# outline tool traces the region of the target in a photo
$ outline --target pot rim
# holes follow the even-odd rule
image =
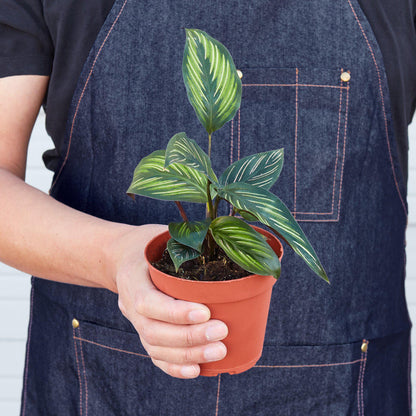
[[[145,249],[145,255],[152,281],[158,289],[167,294],[176,298],[180,298],[184,300],[200,302],[201,296],[205,298],[205,302],[222,303],[246,298],[255,297],[275,284],[277,280],[272,276],[253,274],[237,279],[221,281],[209,281],[189,280],[167,274],[159,270],[150,263],[149,258],[149,251],[152,246],[156,246],[156,250],[161,250],[161,246],[166,247],[166,242],[170,235],[168,230],[151,239]],[[281,242],[272,234],[266,230],[256,227],[254,227],[269,238],[273,240],[273,247],[281,260],[283,253],[283,248]]]
[[[152,238],[146,245],[144,252],[145,259],[148,265],[149,269],[162,273],[165,275],[177,280],[193,283],[220,284],[229,283],[237,281],[241,281],[247,279],[253,278],[253,276],[271,277],[267,275],[260,275],[253,273],[249,275],[239,278],[230,280],[220,281],[209,281],[191,280],[185,279],[178,277],[162,272],[158,269],[153,266],[149,260],[149,256],[148,256],[150,248],[155,241],[156,240],[164,237],[170,235],[169,231],[167,230]],[[283,246],[280,241],[275,235],[268,231],[262,228],[257,226],[251,225],[255,230],[266,236],[270,245],[269,239],[277,242],[276,246],[279,246],[279,253],[274,250],[278,256],[280,262],[283,256],[284,252]]]

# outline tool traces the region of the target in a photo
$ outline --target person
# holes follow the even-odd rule
[[[402,415],[411,413],[410,380],[410,323],[404,292],[404,238],[406,225],[407,131],[416,103],[416,67],[415,1],[315,0],[307,2],[221,1],[210,4],[185,0],[141,2],[114,0],[55,2],[35,0],[3,0],[0,12],[0,129],[0,188],[2,196],[0,228],[0,260],[33,275],[30,316],[21,415],[88,414],[121,415],[269,415],[273,414]],[[164,147],[174,132],[185,131],[196,140],[201,133],[181,82],[181,59],[185,27],[199,27],[228,46],[243,77],[242,107],[235,119],[213,139],[213,157],[219,169],[243,156],[277,147],[285,147],[285,167],[277,184],[278,194],[286,202],[312,242],[328,274],[332,286],[319,282],[294,254],[285,253],[282,275],[274,290],[262,359],[253,369],[241,374],[198,377],[201,363],[223,359],[227,352],[223,342],[229,330],[225,323],[211,319],[207,306],[172,299],[155,289],[144,264],[143,251],[147,242],[178,217],[173,205],[138,198],[136,203],[125,196],[137,161],[153,151]],[[46,126],[56,148],[44,154],[45,165],[55,173],[49,196],[24,184],[27,144],[41,104],[46,110]]]

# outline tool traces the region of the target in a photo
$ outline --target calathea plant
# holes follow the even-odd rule
[[[234,117],[241,104],[242,84],[230,53],[222,44],[201,30],[186,29],[186,42],[182,67],[183,77],[189,100],[208,135],[208,154],[193,140],[183,132],[174,135],[168,143],[166,150],[158,150],[143,158],[135,169],[133,179],[127,193],[163,200],[176,201],[184,221],[169,223],[170,238],[166,247],[177,270],[186,261],[199,258],[204,265],[220,247],[230,259],[249,272],[262,275],[271,275],[278,279],[280,273],[280,261],[264,237],[243,220],[261,222],[287,243],[307,264],[318,276],[329,282],[326,274],[312,246],[284,203],[269,190],[278,178],[283,167],[283,148],[251,155],[232,163],[218,178],[211,166],[211,143],[213,133]],[[206,204],[206,218],[198,221],[189,221],[184,211],[180,201]],[[232,205],[232,216],[218,216],[218,207],[222,200]]]

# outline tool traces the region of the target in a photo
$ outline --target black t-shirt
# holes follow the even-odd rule
[[[68,110],[77,81],[90,49],[105,19],[115,0],[1,0],[0,9],[0,77],[28,74],[50,75],[49,87],[44,105],[46,110],[46,128],[55,145],[55,149],[45,153],[44,160],[47,167],[52,170],[56,169],[60,150],[62,146]],[[415,28],[416,0],[358,0],[372,27],[381,49],[386,69],[392,105],[393,120],[401,166],[406,180],[408,167],[407,160],[408,145],[407,126],[411,121],[416,105],[416,32]]]

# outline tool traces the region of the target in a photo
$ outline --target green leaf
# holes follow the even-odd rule
[[[308,265],[315,273],[329,283],[328,278],[313,248],[307,238],[289,210],[279,198],[267,190],[256,187],[250,184],[242,183],[232,183],[217,191],[220,196],[229,202],[239,210],[244,210],[257,217],[259,221],[273,229],[274,232],[285,240],[292,248]]]
[[[196,250],[200,253],[202,249],[202,245],[212,220],[208,218],[203,221],[191,222],[185,222],[175,223],[173,222],[169,224],[169,232],[172,238],[178,242],[182,244],[192,248]]]
[[[167,146],[166,153],[165,168],[174,163],[179,163],[181,164],[197,170],[203,173],[215,184],[218,180],[212,168],[210,158],[193,139],[189,139],[184,132],[175,135],[171,138]]]
[[[230,165],[224,172],[219,179],[220,185],[225,186],[231,183],[240,182],[247,183],[269,190],[278,178],[281,172],[283,165],[284,153],[284,149],[275,150],[254,154],[239,160]]]
[[[247,211],[241,210],[236,209],[236,212],[243,218],[247,221],[251,222],[255,222],[259,221],[257,217],[254,216],[254,215]]]
[[[211,134],[233,118],[241,104],[242,85],[232,58],[225,46],[201,30],[193,29],[186,29],[186,42],[182,67],[183,77],[189,100],[206,131]]]
[[[176,272],[178,272],[179,267],[185,262],[193,259],[199,257],[200,253],[192,248],[182,244],[178,242],[171,238],[167,244],[167,248],[170,256],[175,266]]]
[[[158,150],[143,158],[135,169],[132,182],[127,192],[129,194],[134,194],[162,200],[177,201],[183,201],[201,203],[207,203],[207,178],[200,172],[194,169],[178,164],[172,164],[168,168],[164,168],[165,162],[165,150]]]
[[[266,241],[265,237],[256,231],[243,221],[237,218],[229,216],[223,216],[215,219],[211,224],[210,229],[213,237],[216,242],[224,251],[229,258],[246,270],[253,273],[263,275],[272,275],[277,279],[280,275],[280,261],[276,254]]]

